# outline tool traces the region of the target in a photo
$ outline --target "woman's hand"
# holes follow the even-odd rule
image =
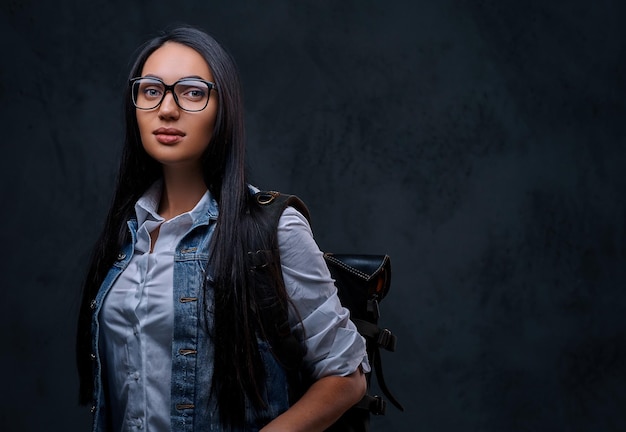
[[[270,432],[275,431],[286,432],[307,431],[305,432],[323,431],[330,426],[347,410],[362,399],[366,391],[367,386],[365,376],[360,367],[353,373],[345,377],[337,376],[327,376],[316,381],[307,391],[292,407],[263,428],[260,432]]]

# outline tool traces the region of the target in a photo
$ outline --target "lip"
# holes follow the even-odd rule
[[[157,141],[163,144],[174,144],[180,141],[184,138],[186,134],[182,131],[175,128],[170,128],[162,127],[153,131],[153,135],[154,135]]]

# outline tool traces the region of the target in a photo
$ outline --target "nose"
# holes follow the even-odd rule
[[[179,108],[174,98],[172,91],[166,91],[166,92],[162,101],[159,107],[159,116],[163,118],[178,118],[180,113]]]

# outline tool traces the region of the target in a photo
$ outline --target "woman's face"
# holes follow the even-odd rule
[[[200,160],[210,141],[216,120],[218,103],[215,90],[209,90],[208,105],[202,111],[188,112],[181,109],[176,103],[171,91],[167,91],[160,105],[153,109],[147,110],[136,109],[136,116],[143,147],[150,156],[163,165],[188,169],[201,169]],[[193,49],[178,43],[168,42],[152,53],[147,59],[140,75],[159,78],[167,85],[171,85],[180,79],[192,77],[214,82],[211,71],[203,57]]]

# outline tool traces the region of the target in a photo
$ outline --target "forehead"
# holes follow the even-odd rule
[[[212,74],[207,63],[201,55],[196,51],[188,46],[172,42],[167,42],[152,53],[147,59],[143,67],[141,74],[143,76],[152,75],[160,78],[167,83],[171,83],[184,77],[197,76],[209,81],[213,80]]]

